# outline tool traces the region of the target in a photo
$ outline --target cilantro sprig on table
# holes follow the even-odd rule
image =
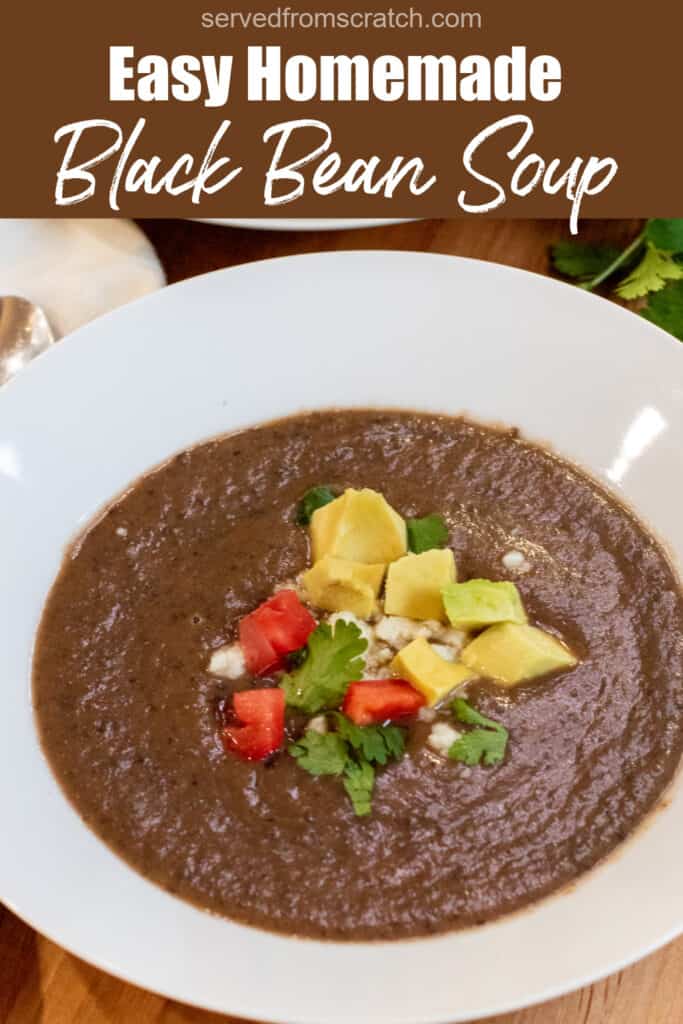
[[[281,683],[287,704],[313,715],[321,709],[338,707],[341,702],[349,683],[362,677],[364,665],[363,655],[367,647],[367,641],[356,624],[340,619],[334,624],[334,631],[328,623],[320,623],[309,637],[303,662],[292,671],[285,675]]]
[[[615,282],[609,286],[617,296],[627,301],[647,298],[647,303],[640,311],[642,316],[683,341],[683,218],[648,220],[639,235],[623,250],[607,245],[593,245],[570,240],[559,243],[551,248],[551,257],[554,268],[562,275],[572,278],[586,290],[593,290],[609,280]]]
[[[483,764],[489,766],[499,763],[503,760],[508,742],[508,731],[500,724],[482,715],[469,705],[467,701],[458,697],[452,704],[453,714],[459,722],[477,727],[465,733],[453,743],[448,752],[450,758],[469,765]]]
[[[393,725],[357,726],[342,714],[337,712],[331,716],[337,731],[322,734],[309,729],[297,742],[290,745],[288,751],[297,761],[298,765],[313,775],[333,775],[342,777],[343,784],[357,816],[365,816],[370,813],[375,779],[375,764],[384,765],[391,759],[398,759],[403,755],[405,747],[405,736],[403,730]]]

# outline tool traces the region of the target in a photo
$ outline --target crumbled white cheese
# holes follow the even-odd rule
[[[431,645],[434,652],[439,655],[442,659],[451,662],[455,662],[457,659],[458,652],[451,647],[440,643],[434,643]]]
[[[365,666],[363,676],[364,679],[376,679],[386,676],[388,669],[388,664],[393,658],[395,653],[389,646],[375,642],[370,644],[365,656]]]
[[[374,627],[377,638],[384,641],[394,648],[398,649],[421,635],[425,635],[423,623],[400,616],[382,616]]]
[[[417,717],[420,722],[431,723],[435,721],[437,717],[437,711],[433,708],[424,706],[419,709]]]
[[[465,633],[435,620],[418,621],[399,616],[382,616],[375,626],[375,633],[378,639],[383,640],[397,650],[417,638],[422,637],[430,641],[436,641],[453,648],[457,653],[463,645],[465,638]]]
[[[240,678],[246,671],[246,665],[242,648],[239,642],[216,649],[212,654],[208,669],[209,673],[222,677],[232,679]]]
[[[440,656],[450,662],[456,661],[465,641],[466,633],[434,620],[428,620],[421,622],[398,616],[385,616],[380,618],[375,627],[375,636],[397,651],[417,638],[421,637],[429,641]],[[375,654],[373,660],[377,663],[388,660],[388,656]]]
[[[447,756],[450,747],[460,738],[461,734],[454,728],[446,722],[440,721],[433,725],[428,738],[427,743],[434,751],[443,756]]]
[[[529,570],[530,566],[523,553],[524,552],[514,549],[505,553],[502,559],[502,563],[507,570],[512,571],[525,572]]]
[[[376,643],[372,651],[373,659],[376,663],[385,664],[393,658],[394,653],[390,647]]]
[[[464,631],[453,628],[449,626],[440,625],[440,629],[434,638],[440,643],[446,645],[454,651],[457,656],[464,645],[467,635]]]
[[[306,731],[312,731],[322,735],[326,734],[328,730],[328,725],[326,716],[322,714],[309,720],[306,727]]]
[[[441,623],[436,620],[424,620],[419,625],[417,632],[417,636],[423,636],[428,639],[439,635],[443,628]]]

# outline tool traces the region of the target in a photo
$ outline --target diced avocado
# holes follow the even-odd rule
[[[402,616],[414,619],[445,621],[444,603],[441,595],[442,589],[448,584],[454,583],[456,576],[455,562],[453,552],[449,549],[432,549],[419,554],[408,553],[391,564],[388,569],[385,593],[384,609],[386,614]]]
[[[442,589],[443,602],[448,619],[453,627],[466,631],[478,629],[501,622],[526,623],[527,619],[519,593],[514,583],[504,581],[496,582],[483,579],[474,579],[461,583],[450,583]]]
[[[311,536],[313,557],[315,562],[327,555],[353,562],[384,564],[394,561],[407,551],[407,536],[405,522],[378,492],[368,489],[357,490],[348,489],[340,497],[314,512],[311,521]]]
[[[416,639],[399,651],[391,663],[392,670],[399,676],[409,682],[425,696],[429,705],[436,704],[455,688],[474,677],[475,673],[461,664],[449,662],[440,657],[423,637]]]
[[[302,579],[308,598],[312,604],[322,609],[333,612],[348,611],[362,618],[367,618],[377,610],[377,600],[386,568],[384,564],[370,564],[348,561],[325,555],[309,570],[303,575]]]
[[[347,504],[346,492],[331,502],[313,511],[310,521],[310,532],[313,561],[316,562],[327,554],[331,554],[336,534],[337,524]]]
[[[554,637],[540,629],[526,624],[503,623],[488,628],[464,648],[460,658],[464,664],[479,675],[488,677],[505,686],[513,686],[549,673],[574,666],[578,660],[566,646]]]

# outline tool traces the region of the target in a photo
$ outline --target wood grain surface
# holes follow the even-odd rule
[[[402,249],[452,253],[521,267],[541,273],[548,272],[547,245],[569,234],[565,223],[557,221],[469,221],[425,221],[350,232],[283,233],[246,231],[181,221],[145,221],[140,223],[158,250],[170,282],[225,266],[295,253],[340,249]],[[236,1020],[182,1006],[123,983],[83,963],[33,931],[0,905],[0,1023],[11,1024],[212,1024]],[[683,1024],[683,937],[632,967],[580,991],[539,1006],[490,1019],[491,1024]],[[627,241],[639,227],[636,221],[588,222],[581,233],[585,239]]]

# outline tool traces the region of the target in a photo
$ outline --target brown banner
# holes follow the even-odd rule
[[[389,7],[372,2],[281,4],[260,0],[249,2],[124,0],[109,5],[83,0],[35,5],[8,0],[3,11],[0,71],[3,152],[0,164],[0,216],[76,216],[319,217],[596,216],[683,215],[682,144],[678,103],[683,4],[668,2],[647,7],[589,0],[561,3],[544,0],[441,0]]]

